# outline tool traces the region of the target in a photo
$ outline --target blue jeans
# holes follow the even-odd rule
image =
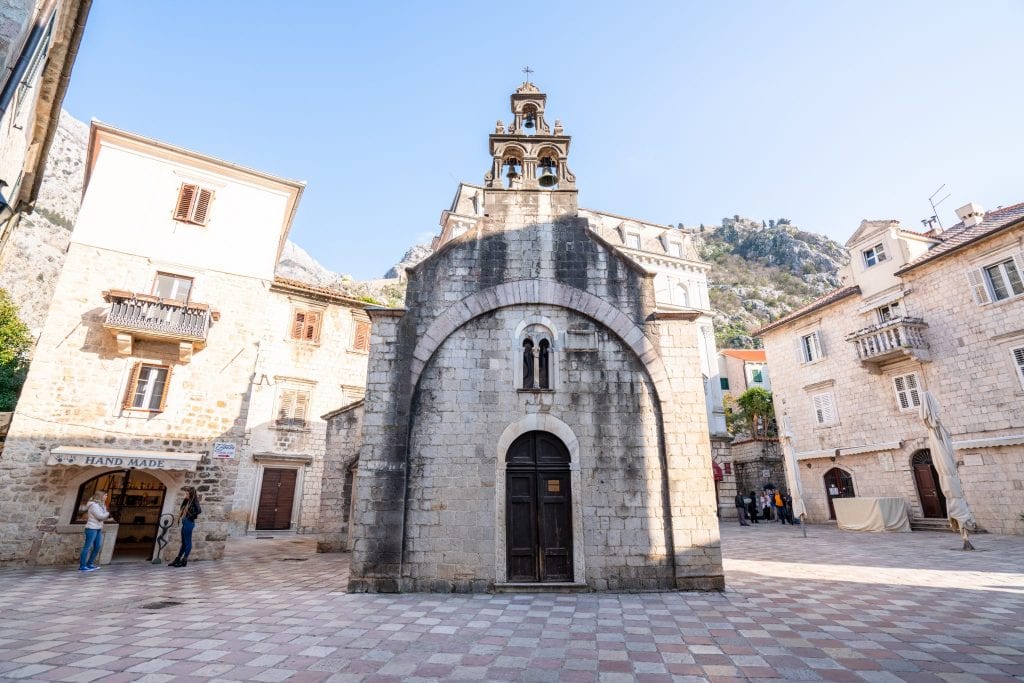
[[[80,554],[80,569],[84,569],[89,566],[96,566],[96,562],[102,547],[102,529],[92,529],[86,528],[84,544]]]
[[[181,547],[178,554],[178,559],[187,559],[192,549],[192,536],[195,525],[195,521],[185,517],[182,519],[181,540]]]

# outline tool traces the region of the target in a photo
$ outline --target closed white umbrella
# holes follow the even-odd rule
[[[953,530],[961,534],[964,542],[963,550],[974,550],[968,538],[968,531],[976,529],[977,524],[966,501],[956,467],[953,444],[949,431],[943,426],[939,417],[939,407],[937,401],[929,391],[924,391],[920,408],[920,416],[929,431],[929,444],[932,462],[938,475],[940,486],[945,497],[947,510],[947,517]]]
[[[802,483],[800,477],[793,440],[793,434],[788,416],[782,416],[782,428],[780,432],[780,440],[783,452],[787,483],[792,501],[793,514],[800,519],[803,529],[806,536],[806,508],[803,498]]]

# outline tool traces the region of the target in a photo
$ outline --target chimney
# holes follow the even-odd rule
[[[957,217],[963,222],[965,227],[972,227],[978,225],[983,222],[985,210],[981,206],[972,202],[956,210]]]

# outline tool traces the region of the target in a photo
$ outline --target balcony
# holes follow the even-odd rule
[[[861,364],[875,373],[880,372],[880,366],[905,358],[910,358],[923,362],[931,361],[929,347],[925,337],[926,322],[918,318],[900,317],[862,329],[848,335],[845,340],[855,345]]]
[[[205,304],[159,298],[155,296],[119,290],[103,291],[104,299],[112,305],[102,326],[116,336],[119,354],[131,355],[134,341],[141,339],[179,344],[179,361],[187,362],[191,359],[192,353],[205,347],[211,319],[216,319],[216,314]]]

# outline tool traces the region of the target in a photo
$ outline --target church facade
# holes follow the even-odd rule
[[[655,273],[604,229],[610,216],[578,208],[575,178],[568,166],[570,140],[559,121],[546,121],[546,96],[527,81],[511,96],[512,118],[507,127],[500,120],[489,140],[492,164],[482,185],[461,183],[450,209],[444,212],[434,255],[409,270],[406,309],[369,309],[373,330],[364,403],[341,413],[327,434],[359,459],[327,465],[324,502],[334,474],[338,507],[346,512],[352,552],[351,591],[474,591],[532,589],[540,585],[582,590],[723,589],[723,582],[699,327],[703,314],[697,306],[658,304]],[[621,223],[639,228],[654,225],[625,218]],[[687,261],[682,245],[670,257]],[[661,231],[684,237],[684,233],[661,225]]]

